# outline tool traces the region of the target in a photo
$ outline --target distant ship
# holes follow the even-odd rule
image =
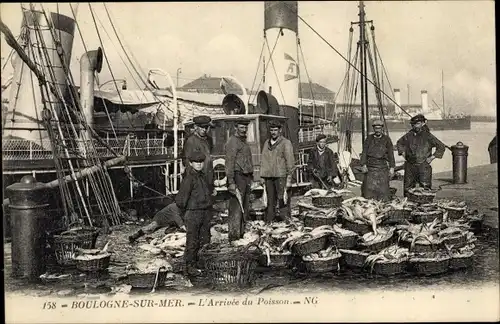
[[[413,116],[419,113],[423,114],[427,119],[427,124],[432,131],[455,130],[471,130],[471,116],[462,114],[454,115],[445,115],[442,110],[438,108],[431,110],[428,105],[427,90],[421,90],[421,105],[402,105],[400,99],[400,93],[399,89],[394,89],[395,99],[396,103],[401,106]],[[410,121],[410,116],[388,112],[384,114],[385,118],[386,128],[390,131],[406,131],[411,128]],[[358,110],[351,112],[351,116],[346,116],[341,113],[337,114],[337,120],[340,125],[348,121],[352,132],[361,132],[361,128],[362,122]],[[373,118],[379,117],[378,106],[374,104],[369,106],[370,114]],[[384,107],[385,110],[391,110],[396,111],[393,105],[388,107]],[[368,129],[372,129],[370,124]]]

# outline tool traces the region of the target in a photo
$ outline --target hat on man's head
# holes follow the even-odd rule
[[[414,116],[410,119],[410,124],[414,124],[418,122],[423,122],[427,121],[423,114],[418,114]]]
[[[373,120],[371,126],[372,124],[372,127],[378,126],[382,126],[383,128],[384,124],[381,120],[377,119],[375,120]]]
[[[235,120],[235,125],[248,125],[250,122],[250,120],[246,119],[242,119],[244,118]]]
[[[282,128],[282,123],[280,121],[276,120],[270,120],[268,124],[268,127],[271,128]]]
[[[212,126],[211,118],[208,116],[204,115],[200,115],[193,118],[193,122],[198,126]]]
[[[191,162],[204,162],[206,157],[204,153],[200,151],[193,151],[195,152],[191,152],[188,156],[188,160]]]
[[[318,142],[323,139],[326,139],[327,137],[326,135],[322,134],[318,134],[316,138],[316,142]]]

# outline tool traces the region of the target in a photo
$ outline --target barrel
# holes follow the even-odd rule
[[[27,175],[22,178],[19,182],[11,185],[6,188],[6,193],[9,199],[11,230],[12,242],[11,240],[12,272],[12,276],[27,279],[31,281],[38,281],[40,275],[46,271],[46,250],[47,234],[50,230],[50,221],[48,213],[48,189],[41,183],[37,182],[33,176]]]
[[[467,182],[467,168],[468,146],[463,144],[462,142],[458,142],[457,144],[452,146],[451,148],[453,160],[453,184],[463,184]]]

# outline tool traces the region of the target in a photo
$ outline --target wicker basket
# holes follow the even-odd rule
[[[372,244],[366,244],[360,243],[359,245],[360,249],[373,252],[378,252],[390,246],[394,243],[394,235],[390,235],[392,236],[386,238],[385,240]]]
[[[316,260],[308,261],[303,260],[304,265],[307,272],[313,273],[328,272],[336,270],[339,268],[339,261],[341,256],[340,252],[336,254],[325,258],[320,258]]]
[[[417,253],[424,253],[435,252],[444,248],[444,245],[440,242],[436,244],[417,242],[415,242],[412,249],[411,245],[412,241],[410,240],[400,240],[399,243],[402,247],[408,248],[410,252]]]
[[[98,229],[86,227],[88,228],[83,228],[66,231],[61,230],[53,232],[49,238],[49,242],[53,250],[58,264],[62,266],[71,266],[76,264],[74,259],[78,249],[91,249],[95,248],[96,241],[99,234]]]
[[[402,225],[407,223],[405,222],[411,220],[411,209],[392,209],[386,213],[386,216],[382,222],[382,224],[387,225],[401,224]]]
[[[358,235],[346,235],[344,236],[340,234],[333,236],[330,237],[330,242],[334,245],[339,249],[344,249],[348,250],[353,248],[358,245],[357,244],[358,240]]]
[[[391,276],[407,272],[408,264],[408,259],[401,259],[403,260],[398,260],[382,261],[380,260],[375,263],[371,269],[371,272],[380,275],[387,276]]]
[[[313,228],[325,225],[328,225],[333,226],[336,222],[336,217],[330,217],[318,216],[313,214],[309,214],[304,216],[304,225],[307,227],[311,227]]]
[[[164,285],[166,280],[167,274],[168,273],[165,268],[160,268],[157,272],[145,273],[136,273],[128,274],[127,279],[128,284],[134,288],[151,289],[159,287]],[[156,280],[156,286],[154,285]]]
[[[456,270],[465,268],[469,268],[472,267],[473,263],[473,259],[474,253],[470,252],[471,253],[467,253],[458,255],[453,255],[450,261],[449,265],[450,269]]]
[[[89,259],[82,259],[77,256],[75,259],[77,269],[84,272],[97,272],[105,270],[109,267],[111,257],[111,253],[106,253],[104,254],[99,255],[98,254],[99,258],[93,259],[87,260]]]
[[[412,211],[411,216],[411,220],[412,222],[417,224],[426,223],[430,223],[432,222],[436,219],[442,220],[443,218],[444,210],[437,210],[430,213],[423,212],[417,211]]]
[[[352,268],[362,268],[364,265],[367,257],[373,253],[346,249],[341,249],[339,250],[342,255],[342,260],[345,265]]]
[[[449,268],[451,257],[444,257],[435,260],[423,258],[414,257],[409,259],[409,264],[412,272],[416,274],[423,275],[435,275],[444,273],[450,270]]]
[[[207,244],[199,252],[200,258],[204,261],[209,280],[215,288],[222,289],[241,288],[251,286],[255,278],[254,274],[257,264],[262,252],[258,246],[252,245],[241,247],[232,247],[223,251],[214,248],[213,244]]]
[[[290,252],[286,253],[270,253],[269,256],[270,262],[268,263],[267,255],[265,252],[260,256],[259,260],[259,264],[266,267],[279,268],[285,268],[291,265],[293,259],[293,255]]]
[[[461,233],[451,236],[445,237],[442,241],[443,244],[451,245],[455,248],[460,248],[466,245],[467,245],[468,234],[466,231],[465,233]]]
[[[328,242],[328,239],[329,235],[322,235],[322,236],[309,239],[299,243],[295,243],[292,247],[292,253],[298,256],[302,256],[313,253],[323,250],[326,246]]]
[[[446,211],[448,216],[447,217],[448,220],[455,220],[463,218],[465,215],[466,209],[465,207],[461,208],[453,208],[443,207],[445,211]]]
[[[432,203],[435,197],[435,195],[416,195],[410,192],[408,192],[408,196],[407,197],[409,201],[419,204],[427,204]]]
[[[358,235],[363,235],[372,231],[372,229],[371,225],[366,224],[362,224],[354,222],[351,221],[344,218],[342,218],[342,222],[343,228],[354,232],[360,234]]]
[[[339,207],[342,205],[343,197],[341,196],[328,196],[324,197],[312,197],[312,205],[316,207],[322,208],[326,208]]]

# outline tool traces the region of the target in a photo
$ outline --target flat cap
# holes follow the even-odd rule
[[[384,124],[381,120],[377,119],[375,120],[373,120],[372,123],[372,127],[377,126],[384,126]]]
[[[206,156],[205,155],[203,152],[199,151],[193,151],[193,152],[189,154],[188,158],[190,162],[201,162],[205,161]]]
[[[280,121],[276,120],[270,120],[268,124],[268,127],[271,128],[282,128],[282,123]]]
[[[207,125],[207,126],[212,124],[211,122],[211,118],[208,116],[204,115],[200,115],[193,118],[193,121],[196,125],[201,126]]]
[[[247,119],[243,119],[243,118],[241,119],[236,119],[235,121],[235,125],[248,125],[250,122],[251,121]]]
[[[323,139],[326,139],[327,137],[326,135],[322,134],[318,134],[316,138],[316,142],[318,142]]]
[[[410,123],[413,124],[417,123],[418,122],[425,122],[426,120],[426,119],[423,114],[418,114],[414,116],[410,119]]]

